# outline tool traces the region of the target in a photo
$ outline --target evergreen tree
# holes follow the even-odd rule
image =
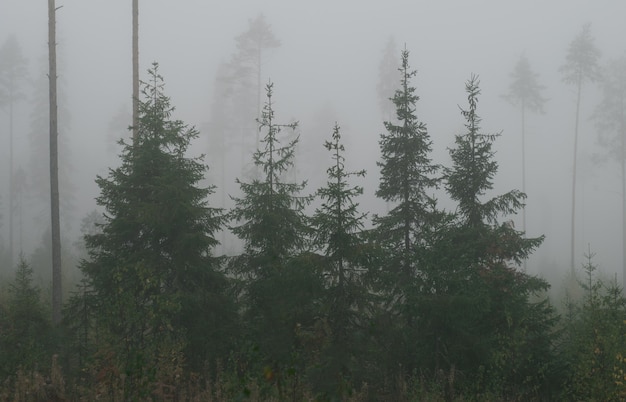
[[[102,194],[96,200],[105,210],[101,232],[85,237],[90,259],[83,261],[81,268],[88,277],[99,308],[98,320],[99,332],[103,338],[101,354],[113,356],[113,366],[127,375],[124,385],[127,398],[138,398],[145,394],[154,381],[161,380],[182,364],[182,351],[187,347],[186,359],[193,363],[216,357],[207,355],[207,342],[198,342],[199,333],[216,344],[220,343],[218,322],[228,320],[228,304],[222,295],[226,280],[218,271],[219,263],[211,254],[211,250],[217,243],[212,234],[222,226],[223,218],[220,211],[210,207],[207,198],[214,189],[197,187],[207,169],[200,158],[187,158],[186,153],[191,141],[197,137],[197,131],[178,120],[169,119],[174,109],[163,92],[163,80],[155,63],[149,71],[150,82],[143,83],[143,99],[139,104],[139,119],[138,136],[129,143],[123,140],[122,166],[110,171],[109,176],[96,178]]]
[[[438,171],[438,166],[432,163],[429,155],[432,144],[424,123],[419,121],[416,115],[416,104],[419,98],[415,93],[415,87],[411,86],[410,80],[416,75],[416,71],[410,69],[408,60],[409,52],[405,49],[402,53],[400,72],[400,88],[396,92],[392,100],[396,108],[397,124],[389,121],[385,122],[386,134],[382,134],[379,142],[381,151],[381,161],[377,163],[381,170],[381,178],[376,195],[384,200],[395,204],[386,216],[375,216],[374,221],[378,230],[383,236],[383,244],[391,254],[390,267],[396,271],[398,284],[407,283],[419,273],[416,264],[416,254],[425,241],[424,233],[429,224],[433,224],[435,200],[427,194],[438,185],[439,179],[432,176]]]
[[[266,86],[267,99],[259,125],[260,131],[265,131],[264,148],[256,151],[254,155],[254,163],[265,176],[261,179],[255,179],[250,182],[237,181],[243,193],[242,198],[234,198],[235,206],[229,215],[237,223],[231,229],[244,243],[244,253],[232,260],[231,267],[242,281],[245,288],[244,296],[245,316],[249,339],[256,344],[261,355],[252,357],[252,364],[264,364],[265,377],[273,379],[280,394],[284,392],[289,373],[300,373],[302,366],[299,358],[295,331],[298,326],[310,327],[314,316],[312,303],[317,296],[321,287],[319,276],[313,269],[312,259],[301,253],[305,250],[310,231],[304,209],[312,197],[299,195],[307,183],[292,183],[283,181],[284,174],[292,167],[296,139],[282,146],[279,136],[283,128],[294,130],[298,123],[280,124],[275,122],[273,98],[273,83]]]
[[[499,224],[498,220],[507,215],[515,213],[521,208],[525,195],[516,189],[483,201],[487,191],[492,189],[497,166],[492,145],[498,134],[485,134],[481,132],[477,108],[480,91],[478,78],[474,75],[466,84],[469,108],[461,111],[465,119],[466,133],[456,136],[456,147],[450,150],[452,165],[445,174],[447,192],[458,205],[454,220],[440,230],[436,246],[430,252],[431,267],[428,272],[427,293],[423,299],[427,304],[421,309],[426,312],[423,318],[428,325],[434,368],[478,375],[480,367],[488,372],[487,378],[473,377],[473,386],[484,387],[505,395],[528,394],[528,398],[537,397],[538,388],[545,390],[549,383],[547,373],[552,349],[550,329],[554,319],[552,309],[546,301],[532,302],[529,297],[542,294],[548,287],[547,282],[518,271],[513,264],[519,264],[542,242],[543,237],[527,239],[509,223]],[[523,354],[528,360],[520,366],[519,359]],[[536,367],[542,367],[542,372],[536,372]]]
[[[4,378],[15,375],[18,368],[25,370],[35,369],[40,362],[47,360],[51,351],[52,340],[51,325],[48,312],[41,300],[40,289],[33,284],[33,271],[21,255],[13,281],[9,286],[9,297],[4,318],[0,309],[0,374]]]
[[[365,214],[358,211],[358,204],[353,200],[364,192],[361,186],[350,186],[348,180],[351,176],[365,177],[365,170],[350,172],[345,169],[345,148],[341,142],[340,127],[335,123],[331,141],[326,141],[324,145],[331,153],[334,164],[327,169],[328,180],[326,186],[318,190],[317,195],[322,199],[322,204],[316,211],[312,221],[314,232],[314,244],[324,251],[323,275],[326,281],[325,299],[322,309],[330,331],[331,337],[323,353],[323,362],[317,369],[318,387],[330,397],[345,397],[342,388],[346,382],[358,376],[364,355],[363,336],[368,308],[368,293],[369,287],[365,280],[367,268],[363,264],[364,245],[365,241],[363,234]]]
[[[537,82],[538,75],[532,71],[527,57],[522,55],[516,65],[514,70],[511,75],[512,80],[507,94],[505,97],[512,105],[520,107],[522,144],[521,148],[522,156],[522,192],[526,193],[526,110],[543,113],[543,109],[546,99],[542,97],[541,92],[546,88]],[[522,208],[522,231],[526,233],[526,218],[525,205]]]
[[[601,53],[594,43],[594,39],[591,35],[590,24],[585,24],[581,32],[570,44],[567,52],[565,64],[561,66],[560,71],[563,75],[563,81],[567,84],[575,86],[576,92],[576,102],[573,157],[572,192],[571,231],[570,258],[570,265],[573,275],[575,267],[575,239],[576,191],[577,161],[580,107],[582,96],[582,91],[584,84],[597,81],[600,77],[598,62]]]

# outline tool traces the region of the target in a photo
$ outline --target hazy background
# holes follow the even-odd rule
[[[362,209],[384,213],[385,205],[373,196],[378,184],[378,137],[384,129],[376,91],[379,64],[389,37],[410,51],[410,65],[419,71],[413,83],[417,88],[419,118],[426,123],[434,144],[433,159],[448,166],[447,148],[454,144],[454,135],[462,132],[463,122],[457,105],[466,106],[464,84],[472,72],[480,75],[482,93],[479,106],[485,132],[503,132],[496,145],[500,171],[496,179],[496,194],[521,187],[521,143],[519,110],[501,99],[510,84],[510,74],[522,53],[527,56],[548,98],[545,115],[527,114],[527,231],[529,236],[546,235],[546,242],[528,263],[529,272],[560,280],[569,265],[571,186],[575,91],[562,83],[558,68],[564,63],[567,47],[586,23],[591,23],[591,31],[602,54],[602,65],[626,52],[625,0],[477,1],[301,1],[287,0],[210,2],[197,0],[140,0],[140,77],[157,60],[178,117],[202,131],[193,151],[210,154],[211,146],[207,129],[217,67],[236,51],[234,38],[248,29],[248,21],[263,13],[282,46],[269,52],[263,67],[263,80],[271,79],[275,84],[276,111],[279,121],[300,120],[301,143],[298,178],[308,179],[311,193],[323,182],[327,163],[310,155],[323,153],[322,142],[330,136],[335,118],[342,129],[352,169],[367,169]],[[125,128],[130,122],[131,90],[131,0],[57,0],[57,30],[60,91],[71,116],[59,133],[70,149],[58,157],[69,161],[74,200],[62,231],[71,242],[77,238],[81,219],[96,207],[94,198],[99,193],[93,179],[117,164],[115,139],[129,135]],[[579,146],[576,254],[581,263],[588,244],[597,254],[596,261],[605,275],[621,279],[621,223],[619,173],[616,163],[594,164],[591,156],[605,152],[596,145],[597,133],[590,117],[599,100],[600,90],[590,85],[584,88]],[[14,33],[28,62],[32,82],[47,75],[47,4],[30,0],[0,0],[0,44]],[[16,165],[26,167],[30,160],[31,147],[27,138],[32,118],[32,100],[16,104],[14,125]],[[49,223],[44,212],[25,215],[22,247],[27,256],[37,248]],[[1,237],[7,243],[8,147],[0,145]],[[0,114],[0,144],[8,139],[8,118],[5,109]],[[226,193],[237,196],[234,181],[240,170],[226,172]],[[441,191],[441,206],[452,206]],[[220,191],[214,197],[217,205],[221,202]],[[34,91],[29,87],[23,90],[30,97]],[[516,217],[517,229],[521,228],[521,217]]]

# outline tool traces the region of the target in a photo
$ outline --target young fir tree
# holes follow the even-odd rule
[[[416,259],[419,248],[425,244],[425,232],[428,226],[433,223],[435,200],[427,193],[438,185],[439,179],[433,176],[438,170],[438,166],[432,163],[430,155],[432,143],[424,123],[419,121],[416,114],[416,104],[419,99],[410,81],[416,74],[416,70],[411,70],[409,64],[409,52],[405,49],[401,54],[400,81],[400,88],[396,91],[392,101],[396,108],[397,123],[385,122],[386,134],[382,134],[379,142],[381,151],[381,161],[377,163],[381,170],[381,178],[376,195],[386,201],[395,204],[386,216],[375,216],[374,222],[382,236],[382,242],[390,254],[390,265],[395,272],[397,284],[407,284],[417,276],[419,269],[416,264]]]
[[[113,357],[112,365],[127,376],[124,383],[127,398],[143,397],[153,382],[161,380],[182,363],[182,352],[187,348],[186,360],[192,363],[216,356],[207,356],[206,338],[217,344],[221,341],[216,335],[219,323],[227,322],[229,305],[222,295],[225,279],[218,271],[218,261],[211,256],[211,250],[217,243],[213,236],[223,223],[221,211],[210,207],[207,198],[214,190],[197,186],[208,168],[199,159],[185,156],[191,141],[197,137],[197,131],[178,120],[170,120],[173,108],[163,91],[163,80],[158,71],[158,66],[155,62],[149,72],[150,81],[143,84],[143,98],[139,103],[139,119],[138,136],[130,141],[122,140],[121,166],[109,171],[109,176],[96,178],[102,194],[96,200],[105,210],[101,232],[85,236],[89,257],[80,266],[89,279],[99,307],[97,321],[102,342],[100,351]],[[204,342],[197,342],[201,335]]]
[[[9,287],[9,295],[6,312],[6,317],[0,317],[0,374],[5,378],[15,375],[18,368],[25,370],[33,370],[43,361],[47,361],[50,357],[52,341],[51,323],[49,319],[49,313],[41,300],[40,289],[33,284],[33,271],[21,255],[14,278]]]
[[[281,129],[295,129],[298,123],[280,124],[275,122],[273,98],[273,83],[266,85],[267,99],[258,128],[265,132],[263,149],[256,150],[253,157],[254,163],[264,177],[247,182],[237,180],[244,195],[240,198],[234,198],[235,206],[229,215],[237,223],[231,229],[244,243],[244,253],[232,260],[231,267],[241,279],[244,286],[245,311],[250,339],[254,340],[261,354],[260,358],[254,356],[252,364],[265,364],[266,376],[274,380],[280,394],[284,391],[287,370],[293,374],[299,367],[294,367],[295,329],[297,325],[308,327],[313,319],[312,306],[313,294],[320,289],[319,279],[306,258],[298,259],[306,244],[311,232],[303,209],[311,201],[311,196],[299,196],[300,192],[305,188],[306,182],[296,183],[285,182],[283,178],[292,165],[297,138],[285,145],[280,144]]]
[[[554,317],[548,302],[531,303],[528,297],[545,291],[549,285],[544,281],[518,271],[514,264],[519,264],[542,242],[543,237],[527,239],[509,223],[499,224],[498,220],[504,216],[516,213],[522,206],[525,195],[516,190],[484,200],[487,191],[491,190],[498,166],[491,146],[499,134],[485,134],[481,132],[477,108],[480,91],[478,78],[473,75],[466,85],[469,108],[461,111],[465,119],[466,133],[456,136],[456,147],[450,150],[453,167],[446,169],[446,189],[451,198],[458,203],[455,220],[441,234],[431,259],[436,265],[429,273],[430,308],[423,309],[426,313],[424,319],[429,322],[433,348],[432,360],[435,369],[458,370],[467,374],[467,379],[481,367],[489,372],[490,380],[483,383],[476,377],[472,386],[484,387],[504,395],[532,393],[548,384],[546,372],[551,351],[550,330]],[[520,362],[521,356],[528,360]]]
[[[340,127],[335,123],[331,141],[326,141],[324,145],[332,154],[333,165],[327,169],[328,180],[326,187],[320,188],[316,194],[323,200],[312,220],[314,231],[314,244],[325,252],[325,259],[322,266],[326,284],[325,295],[322,310],[330,330],[331,338],[323,352],[323,359],[317,370],[314,380],[321,391],[329,398],[335,397],[340,399],[346,396],[344,386],[350,379],[355,380],[360,370],[359,367],[363,357],[363,345],[364,319],[368,303],[368,286],[366,282],[366,268],[363,264],[364,245],[365,241],[362,235],[366,214],[358,212],[358,204],[353,200],[364,192],[361,186],[350,186],[348,180],[351,176],[364,177],[365,171],[347,171],[345,167],[345,148],[341,142]]]

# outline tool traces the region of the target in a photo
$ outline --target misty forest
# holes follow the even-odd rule
[[[100,1],[48,0],[48,4],[3,0],[0,14],[0,401],[626,401],[626,46],[623,21],[626,4],[618,1],[495,2],[342,2],[236,1],[210,5],[200,1]]]

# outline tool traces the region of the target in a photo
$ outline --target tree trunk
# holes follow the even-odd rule
[[[526,195],[526,173],[525,150],[525,112],[526,108],[524,99],[522,99],[521,106],[521,125],[522,147],[522,192]],[[526,237],[526,204],[524,203],[522,210],[522,230],[524,234],[524,237]],[[524,259],[523,264],[523,269],[525,273],[527,270],[527,259]]]
[[[14,126],[13,122],[14,84],[11,79],[9,92],[9,198],[8,202],[9,206],[9,247],[8,251],[9,265],[12,269],[14,265],[14,210],[15,206],[14,199],[15,196],[14,191],[14,165],[13,126]]]
[[[138,32],[138,0],[132,0],[132,85],[133,91],[132,108],[133,118],[132,124],[133,140],[136,141],[138,136],[138,116],[139,86],[139,69]]]
[[[58,162],[58,135],[57,112],[57,93],[56,38],[56,13],[55,0],[48,0],[49,33],[49,102],[50,110],[49,114],[50,132],[50,181],[51,215],[52,257],[52,318],[54,326],[60,324],[61,320],[61,311],[62,303],[61,296],[62,292],[60,224],[59,201]]]
[[[578,81],[578,86],[575,118],[574,145],[573,163],[572,184],[572,197],[571,220],[571,250],[570,254],[571,272],[573,275],[575,272],[575,218],[576,194],[577,163],[577,149],[579,125],[579,114],[581,97],[582,87],[582,76]]]

